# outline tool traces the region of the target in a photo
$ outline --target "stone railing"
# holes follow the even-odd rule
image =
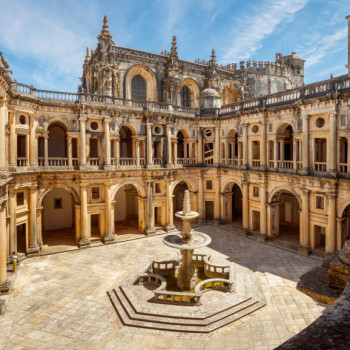
[[[326,172],[327,170],[327,162],[314,162],[314,170],[320,172]]]
[[[350,89],[350,77],[346,76],[341,76],[336,78],[311,84],[295,89],[277,93],[257,98],[222,106],[219,115],[223,116],[247,110],[272,106],[287,104],[301,100],[312,98],[333,93],[342,92]]]
[[[130,158],[124,157],[119,159],[119,165],[122,166],[136,166],[137,164],[137,158]]]
[[[277,160],[277,167],[281,169],[293,169],[293,161],[291,160]]]
[[[146,101],[142,101],[119,98],[108,96],[95,94],[62,92],[45,90],[39,90],[31,86],[15,82],[12,86],[11,89],[14,94],[29,96],[36,99],[49,102],[58,102],[56,101],[79,103],[90,103],[106,105],[111,105],[134,109],[137,108],[144,110],[158,110],[167,111],[170,113],[174,112],[184,114],[195,115],[199,113],[199,109],[195,108],[179,106],[174,106],[166,102]]]

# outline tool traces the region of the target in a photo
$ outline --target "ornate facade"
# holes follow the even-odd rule
[[[350,51],[347,75],[303,86],[304,61],[294,53],[288,57],[277,54],[275,63],[249,62],[224,67],[217,64],[214,49],[209,61],[186,62],[178,58],[175,36],[170,51],[159,55],[115,46],[105,18],[96,50],[87,53],[84,61],[82,83],[77,93],[45,91],[12,81],[6,61],[0,56],[0,214],[0,285],[4,293],[8,288],[6,281],[6,264],[13,252],[31,255],[44,251],[48,241],[69,236],[79,247],[87,247],[94,241],[113,242],[124,226],[145,234],[174,230],[174,212],[181,206],[184,189],[190,190],[192,208],[199,213],[199,220],[237,225],[263,239],[278,239],[305,254],[311,251],[321,255],[334,253],[350,235]]]

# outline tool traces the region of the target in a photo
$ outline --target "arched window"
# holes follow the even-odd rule
[[[144,101],[147,100],[147,87],[145,79],[140,75],[136,75],[132,78],[131,85],[131,99],[134,100]]]
[[[191,105],[191,93],[189,88],[186,85],[182,87],[181,92],[181,105],[185,107],[190,107]]]

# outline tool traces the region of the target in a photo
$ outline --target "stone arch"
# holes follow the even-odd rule
[[[118,133],[122,127],[124,127],[129,128],[132,133],[132,135],[136,135],[140,132],[138,132],[138,128],[132,123],[123,123],[118,126],[118,131],[117,129]]]
[[[227,134],[227,138],[233,138],[237,135],[238,137],[238,130],[236,128],[233,128],[229,129],[229,130]]]
[[[198,108],[199,106],[199,97],[200,91],[199,87],[197,83],[194,79],[190,78],[186,78],[188,79],[183,80],[181,84],[180,90],[180,92],[183,86],[187,86],[189,88],[191,95],[191,102],[190,107],[194,108]]]
[[[302,209],[302,201],[300,195],[296,192],[290,187],[284,185],[275,189],[270,193],[268,203],[273,203],[273,198],[281,192],[286,191],[284,192],[288,192],[294,195],[296,198],[298,202],[300,209]]]
[[[240,97],[238,89],[232,86],[228,85],[226,85],[221,89],[221,93],[222,105],[226,105],[234,103],[239,101],[240,99]]]
[[[290,126],[292,129],[293,135],[296,128],[293,122],[294,121],[286,120],[281,120],[277,122],[275,126],[275,134],[280,134],[282,135],[285,130]]]
[[[119,189],[126,185],[133,185],[136,189],[140,197],[145,198],[146,196],[146,192],[145,190],[138,182],[130,180],[126,180],[112,186],[111,196],[111,200],[113,200],[114,199],[116,194]]]
[[[147,96],[147,100],[156,101],[158,100],[158,91],[157,82],[155,74],[151,68],[145,65],[138,64],[131,67],[127,72],[125,76],[125,99],[131,99],[131,82],[133,77],[137,75],[141,75],[145,79],[146,83]]]
[[[243,226],[243,190],[241,185],[236,181],[231,180],[227,180],[224,184],[222,193],[223,197],[223,201],[222,216],[223,220],[227,222],[233,223],[236,225]]]
[[[302,202],[300,197],[292,188],[285,186],[281,186],[270,193],[268,203],[268,211],[267,215],[268,221],[268,233],[269,237],[278,237],[278,240],[282,241],[286,244],[292,246],[299,246],[301,241],[300,222],[301,218]]]
[[[47,129],[49,129],[54,124],[59,124],[67,131],[69,131],[69,126],[66,121],[63,120],[58,118],[56,118],[52,120],[51,119],[49,123],[47,123]]]
[[[336,224],[340,225],[340,232],[338,228],[338,233],[336,238],[337,244],[337,250],[340,250],[343,246],[346,240],[350,239],[350,202],[346,203],[340,207],[338,214],[338,223]]]
[[[42,203],[44,198],[50,191],[54,189],[61,188],[66,190],[72,193],[74,197],[74,200],[77,205],[80,205],[80,197],[78,192],[75,188],[71,186],[67,186],[66,184],[62,184],[56,183],[58,184],[52,185],[48,188],[42,189],[39,190],[39,194],[37,200],[37,208],[41,208],[42,207]]]
[[[185,182],[190,192],[197,193],[198,191],[197,187],[193,180],[189,179],[180,179],[182,180],[177,180],[173,183],[172,184],[170,188],[172,194],[176,186],[177,185],[181,182]]]

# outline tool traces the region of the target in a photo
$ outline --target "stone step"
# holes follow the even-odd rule
[[[136,309],[127,296],[123,289],[119,287],[119,289],[115,289],[113,290],[120,302],[124,307],[130,318],[134,319],[143,320],[147,320],[152,316],[152,321],[156,320],[160,323],[176,324],[187,325],[193,325],[195,321],[196,325],[206,326],[211,324],[222,320],[231,315],[258,303],[257,301],[250,298],[245,299],[241,302],[224,309],[218,311],[207,317],[189,317],[183,316],[183,317],[168,315],[161,315],[153,313],[146,313],[138,311]]]
[[[256,311],[266,304],[264,303],[255,301],[250,299],[245,304],[245,308],[242,302],[240,308],[236,305],[226,311],[220,317],[210,316],[205,320],[201,319],[195,319],[181,318],[161,317],[158,315],[146,315],[136,314],[121,291],[111,290],[108,294],[115,309],[124,325],[134,327],[161,330],[165,331],[180,332],[203,333],[210,333]]]

